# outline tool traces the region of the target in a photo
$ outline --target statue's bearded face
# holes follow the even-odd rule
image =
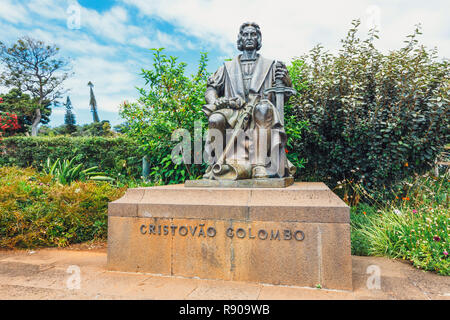
[[[261,40],[260,35],[257,31],[255,27],[251,26],[246,26],[240,33],[238,39],[238,49],[242,51],[243,50],[249,51],[254,50],[258,50],[261,46]]]

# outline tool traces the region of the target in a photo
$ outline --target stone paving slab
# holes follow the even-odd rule
[[[33,251],[0,251],[0,300],[19,299],[66,299],[70,300],[91,299],[109,300],[126,299],[214,300],[290,300],[319,299],[328,300],[393,299],[450,300],[450,278],[416,269],[406,262],[379,257],[352,257],[354,291],[346,291],[299,287],[266,285],[242,282],[215,280],[207,280],[146,274],[106,271],[106,249],[81,251],[65,249],[45,249]],[[367,272],[369,266],[378,266],[381,276],[381,289],[367,289],[367,281],[370,276]],[[67,283],[72,274],[67,272],[67,268],[74,265],[80,267],[81,277],[80,289],[68,290]]]

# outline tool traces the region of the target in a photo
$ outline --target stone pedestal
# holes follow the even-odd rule
[[[184,186],[190,188],[198,187],[229,188],[286,188],[294,183],[294,177],[284,177],[282,178],[253,179],[231,180],[212,180],[208,179],[192,180],[186,180]]]
[[[109,204],[108,217],[108,269],[112,270],[215,279],[314,287],[319,284],[325,288],[352,290],[352,273],[350,239],[349,208],[324,183],[296,183],[286,188],[187,188],[181,185],[129,189],[124,197]]]

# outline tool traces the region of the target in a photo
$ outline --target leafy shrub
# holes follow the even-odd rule
[[[285,106],[284,112],[285,122],[285,129],[287,136],[286,150],[288,158],[297,169],[295,176],[297,178],[303,175],[303,169],[305,165],[306,159],[302,157],[298,151],[302,148],[303,133],[309,124],[308,120],[306,119],[299,120],[297,114],[297,107],[292,105],[291,101],[295,101],[295,99],[291,99]],[[294,87],[299,95],[308,88],[307,85],[307,81],[303,75],[305,61],[298,59],[293,61],[288,67],[288,70]]]
[[[124,194],[126,188],[114,188],[109,183],[93,182],[75,182],[70,185],[62,185],[53,181],[52,175],[38,173],[34,168],[0,167],[0,247],[17,247],[26,248],[46,246],[58,246],[62,247],[74,243],[78,243],[96,239],[106,239],[107,231],[107,210],[108,202],[116,200]]]
[[[172,162],[171,153],[178,141],[171,141],[172,133],[177,129],[187,129],[193,137],[194,129],[194,122],[199,121],[205,128],[206,118],[201,111],[201,107],[205,104],[204,97],[207,78],[206,65],[207,59],[206,54],[201,54],[200,62],[197,73],[191,77],[185,75],[186,63],[178,62],[176,57],[168,57],[164,54],[162,49],[154,49],[154,57],[153,70],[142,70],[142,75],[146,83],[146,88],[139,88],[140,96],[138,103],[125,103],[121,106],[120,114],[126,121],[127,125],[124,129],[127,135],[136,141],[140,152],[144,153],[149,161],[151,170],[150,175],[153,181],[161,183],[181,183],[188,179],[195,179],[200,177],[206,169],[206,165],[182,164],[176,164]],[[192,147],[192,155],[194,151]]]
[[[297,170],[293,178],[297,178],[302,175],[302,170],[304,167],[306,160],[300,156],[296,150],[301,147],[302,135],[305,129],[308,125],[308,121],[298,121],[296,117],[293,113],[294,108],[290,105],[286,105],[285,112],[285,131],[287,135],[286,150],[286,155],[289,160],[297,169]]]
[[[14,134],[20,127],[16,114],[11,114],[7,112],[4,113],[0,112],[0,139],[7,134]]]
[[[377,190],[401,180],[415,172],[422,173],[429,169],[449,138],[449,104],[450,68],[448,60],[439,60],[436,50],[429,50],[419,44],[417,39],[421,29],[416,29],[403,48],[383,54],[375,48],[376,31],[371,31],[367,40],[362,41],[357,36],[359,21],[354,21],[353,26],[342,43],[342,49],[335,55],[325,52],[319,44],[310,53],[293,62],[302,61],[306,62],[290,70],[293,79],[304,86],[299,95],[291,99],[298,120],[307,120],[309,125],[295,151],[299,156],[307,159],[303,176],[327,181],[332,186],[343,180],[359,182],[369,190]]]
[[[395,186],[392,192],[396,199],[379,206],[369,206],[362,204],[352,210],[352,254],[388,256],[394,258],[400,258],[409,260],[416,266],[426,270],[432,270],[444,275],[450,275],[450,259],[448,255],[450,248],[450,215],[448,193],[450,189],[450,177],[448,173],[437,178],[428,174],[408,179]]]
[[[53,159],[60,158],[75,158],[76,162],[83,163],[85,167],[89,167],[98,166],[99,170],[103,171],[108,175],[114,177],[139,178],[141,175],[141,163],[142,155],[137,149],[136,143],[126,137],[109,138],[105,137],[20,137],[17,136],[5,138],[0,142],[0,165],[16,165],[20,167],[25,167],[32,166],[41,171],[44,167],[49,156]],[[3,146],[3,154],[1,152]]]
[[[91,167],[92,168],[83,169],[83,164],[78,164],[74,163],[75,157],[70,160],[62,160],[62,161],[58,158],[53,164],[48,157],[46,165],[44,169],[44,172],[53,176],[55,180],[62,184],[70,184],[75,181],[84,181],[88,179],[98,181],[115,181],[112,178],[108,177],[102,172],[97,172],[97,166]]]

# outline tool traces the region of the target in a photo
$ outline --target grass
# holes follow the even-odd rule
[[[450,215],[448,199],[448,191],[450,186],[449,173],[436,177],[428,174],[411,178],[402,182],[392,192],[393,200],[371,205],[361,203],[351,209],[352,245],[352,254],[359,255],[366,255],[385,256],[393,258],[399,258],[411,261],[414,266],[443,275],[450,275],[450,259],[448,255],[450,248]]]

